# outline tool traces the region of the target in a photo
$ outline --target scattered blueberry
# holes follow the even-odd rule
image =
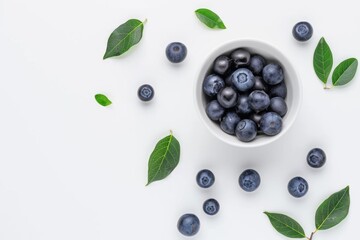
[[[249,65],[250,61],[250,53],[247,51],[243,49],[237,49],[231,53],[231,58],[237,67],[241,67]]]
[[[214,101],[209,102],[206,108],[206,113],[209,118],[214,121],[219,121],[221,119],[225,112],[225,109],[221,106],[217,100],[212,100]]]
[[[220,128],[225,132],[231,135],[234,135],[235,133],[235,129],[237,125],[240,120],[240,118],[237,113],[233,112],[229,112],[225,114],[225,115],[222,119],[220,123]]]
[[[226,56],[220,56],[214,61],[214,65],[213,68],[214,72],[220,75],[224,75],[229,69],[231,65],[230,59]]]
[[[288,190],[291,195],[297,198],[303,197],[307,192],[308,190],[308,184],[306,180],[304,178],[300,177],[295,177],[289,181],[288,186]]]
[[[236,111],[239,115],[244,116],[248,115],[253,112],[249,104],[249,100],[248,102],[249,97],[246,95],[239,95],[238,97],[238,101],[236,107]]]
[[[255,75],[259,75],[263,69],[266,63],[265,58],[259,55],[255,55],[251,57],[250,62],[249,68]]]
[[[263,79],[266,83],[270,85],[274,85],[278,84],[284,80],[284,76],[283,71],[280,65],[278,64],[271,63],[267,65],[264,68],[262,73]]]
[[[249,119],[244,119],[240,121],[236,127],[235,132],[236,135],[239,140],[243,142],[249,142],[255,139],[255,138],[257,134],[257,127],[254,121],[253,121]]]
[[[210,215],[214,215],[218,213],[220,206],[217,200],[213,199],[210,199],[206,200],[203,204],[203,209],[206,214]]]
[[[233,73],[231,76],[231,80],[232,84],[238,91],[243,92],[250,90],[254,85],[255,84],[254,77],[253,73],[249,70],[245,68],[240,68],[233,72]]]
[[[169,61],[173,63],[179,63],[183,61],[186,57],[187,53],[187,49],[185,45],[183,43],[177,42],[173,42],[169,44],[166,49],[166,55]]]
[[[249,100],[248,101],[251,108],[256,112],[260,112],[266,109],[267,109],[270,104],[270,99],[268,95],[263,91],[258,90],[254,90],[249,96]]]
[[[282,127],[282,118],[277,113],[273,112],[266,112],[262,117],[260,121],[260,129],[265,135],[272,136],[276,135],[281,131]]]
[[[237,94],[235,90],[231,87],[224,87],[217,95],[217,99],[220,105],[225,108],[230,108],[234,107],[237,103]]]
[[[177,227],[180,233],[186,236],[193,236],[198,233],[198,232],[200,228],[200,221],[198,217],[196,215],[192,214],[183,214],[179,219],[177,225]]]
[[[267,84],[261,79],[263,78],[259,76],[255,76],[254,79],[254,83],[255,81],[253,88],[251,89],[256,90],[268,91],[268,87],[269,88]]]
[[[145,85],[140,86],[138,90],[138,96],[140,100],[145,101],[151,101],[154,96],[154,90],[152,86],[148,84],[143,84]]]
[[[312,37],[313,33],[313,29],[310,23],[306,22],[298,22],[293,28],[292,33],[295,39],[302,42],[309,40]]]
[[[269,91],[269,95],[271,98],[276,97],[280,97],[284,99],[286,98],[287,94],[287,88],[285,83],[284,81],[279,84],[272,86],[272,87]]]
[[[326,160],[326,155],[324,151],[322,149],[318,148],[314,148],[308,153],[307,157],[307,161],[310,166],[314,168],[320,168],[325,164]]]
[[[211,97],[215,96],[221,89],[225,87],[225,83],[223,79],[220,76],[213,74],[206,77],[203,83],[203,92],[207,95]]]
[[[283,98],[279,97],[275,97],[270,100],[270,108],[269,106],[270,111],[277,113],[282,117],[287,113],[287,107],[286,103]]]
[[[213,173],[209,170],[208,169],[204,169],[200,171],[199,171],[196,177],[196,181],[199,186],[203,188],[207,188],[211,187],[214,183],[215,181],[215,177]]]
[[[242,189],[247,192],[252,192],[256,190],[259,186],[261,181],[260,176],[257,171],[256,171],[252,169],[248,169],[241,173],[240,177],[239,178],[239,184]]]

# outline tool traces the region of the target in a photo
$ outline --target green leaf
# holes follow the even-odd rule
[[[198,19],[203,23],[210,28],[215,29],[213,28],[226,29],[226,27],[221,19],[217,14],[210,10],[208,9],[203,8],[195,10],[195,13]]]
[[[156,145],[149,159],[148,166],[148,181],[147,185],[155,181],[161,180],[165,178],[175,169],[178,164],[180,156],[180,145],[177,139],[173,135],[170,131],[170,135],[160,140]]]
[[[96,94],[95,97],[96,100],[100,105],[105,106],[111,105],[112,103],[105,95],[101,94]]]
[[[321,81],[326,84],[333,65],[333,58],[331,50],[329,46],[323,37],[322,37],[319,42],[315,50],[313,58],[313,66],[316,74]]]
[[[358,65],[358,63],[357,59],[353,58],[348,58],[350,59],[345,60],[338,65],[335,69],[332,76],[332,82],[334,86],[339,86],[344,85],[351,81],[354,77],[356,73]]]
[[[322,203],[319,207],[316,212],[315,218],[316,230],[323,230],[331,228],[335,226],[341,222],[348,215],[350,204],[349,185],[347,187],[333,194]]]
[[[139,20],[135,19],[131,19],[126,22],[114,30],[110,36],[107,43],[107,48],[103,58],[104,59],[116,56],[120,56],[141,40],[143,31],[144,23]]]
[[[293,219],[285,215],[276,213],[264,212],[268,217],[273,227],[280,233],[290,238],[306,238],[306,236],[303,229],[299,223]]]

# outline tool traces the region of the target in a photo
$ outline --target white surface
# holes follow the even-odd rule
[[[355,0],[338,2],[304,0],[300,2],[274,0],[270,1],[144,1],[90,1],[0,0],[0,79],[1,83],[0,158],[0,240],[157,239],[186,239],[177,232],[176,223],[179,216],[186,212],[196,213],[202,222],[201,230],[194,239],[286,239],[274,231],[262,211],[266,210],[287,213],[299,221],[308,233],[314,229],[314,213],[319,203],[332,193],[350,184],[352,205],[348,218],[334,229],[317,233],[314,239],[351,239],[357,230],[360,197],[358,168],[359,104],[360,81],[359,76],[347,87],[325,91],[312,70],[312,53],[320,37],[325,36],[333,51],[335,64],[348,57],[360,57],[360,35],[357,25],[360,20]],[[209,133],[196,114],[193,97],[193,88],[199,69],[210,51],[230,39],[255,38],[271,43],[287,55],[299,74],[304,86],[304,101],[298,119],[288,133],[278,141],[266,147],[243,150],[226,145]],[[181,160],[176,170],[165,180],[145,187],[148,157],[158,139],[168,134],[169,128],[173,130],[182,147]],[[148,19],[141,44],[119,59],[102,60],[108,37],[112,30],[130,18]],[[195,17],[193,11],[200,7],[207,7],[217,12],[229,28],[224,31],[207,30]],[[261,174],[262,184],[256,192],[248,194],[240,190],[237,181],[239,175],[245,168],[255,168]],[[188,56],[185,62],[177,67],[169,64],[164,55],[165,46],[172,41],[183,41],[188,47]],[[297,174],[306,177],[311,189],[303,199],[294,199],[287,193],[286,186],[289,179]],[[309,20],[313,25],[315,31],[310,43],[298,44],[291,36],[292,25],[301,20]],[[324,169],[314,170],[309,168],[304,160],[311,147],[322,147],[328,155],[328,161]],[[207,191],[197,188],[194,177],[201,168],[211,168],[216,175],[216,184]],[[146,82],[153,85],[157,93],[151,104],[143,104],[137,99],[136,92],[139,85]],[[202,212],[201,203],[208,197],[218,198],[222,209],[217,216],[207,217]],[[103,108],[94,101],[94,94],[100,92],[107,94],[114,104],[108,108]]]

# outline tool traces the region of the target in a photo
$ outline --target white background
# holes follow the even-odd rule
[[[313,72],[312,55],[319,38],[324,35],[333,51],[335,65],[347,57],[359,57],[360,50],[359,15],[356,1],[246,1],[201,1],[95,0],[59,1],[37,0],[0,0],[0,240],[52,240],[185,239],[175,228],[180,214],[191,212],[197,214],[201,221],[201,231],[192,239],[285,239],[272,228],[263,211],[275,211],[289,214],[300,222],[308,234],[314,229],[314,214],[317,206],[332,193],[350,184],[352,204],[348,218],[334,229],[317,233],[314,239],[338,240],[351,238],[358,229],[359,202],[360,198],[358,165],[359,105],[360,80],[359,73],[347,87],[325,90]],[[269,43],[280,49],[292,62],[304,86],[304,101],[297,120],[289,132],[273,144],[255,149],[238,149],[227,145],[210,134],[197,115],[193,94],[194,83],[205,58],[213,49],[230,40],[244,38],[258,39]],[[171,128],[181,144],[181,157],[179,165],[168,178],[146,187],[148,158],[157,141],[168,134]],[[130,18],[148,19],[141,42],[128,53],[118,58],[102,60],[108,37],[115,28]],[[211,8],[221,16],[228,29],[221,31],[207,29],[195,17],[194,10],[201,7]],[[238,185],[238,176],[245,168],[255,168],[261,175],[262,183],[258,190],[250,194],[243,192]],[[166,45],[174,40],[184,42],[189,49],[185,62],[176,66],[169,63],[164,54]],[[298,174],[308,180],[311,189],[303,199],[295,199],[289,195],[286,188],[288,180]],[[302,45],[294,40],[291,33],[293,25],[300,20],[310,21],[314,28],[313,39]],[[306,165],[305,157],[312,147],[321,147],[327,152],[328,160],[324,168],[315,170]],[[216,176],[216,183],[210,190],[199,189],[195,182],[195,175],[202,168],[212,169]],[[144,83],[151,83],[157,94],[152,102],[144,104],[137,99],[137,88]],[[217,198],[222,207],[218,215],[209,218],[202,211],[202,202],[209,197]],[[114,104],[104,109],[93,100],[96,93],[105,93]]]

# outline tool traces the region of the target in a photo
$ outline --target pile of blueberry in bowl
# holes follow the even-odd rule
[[[240,40],[226,44],[215,51],[206,61],[201,71],[196,87],[196,100],[201,117],[210,130],[219,138],[226,142],[236,146],[259,146],[273,141],[287,131],[295,119],[301,102],[301,85],[291,64],[283,54],[268,44],[251,40]]]

